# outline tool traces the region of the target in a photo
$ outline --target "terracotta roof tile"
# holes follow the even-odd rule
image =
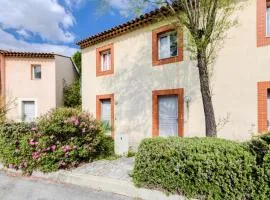
[[[55,58],[55,55],[58,55],[54,53],[50,53],[34,52],[22,52],[12,51],[0,50],[0,54],[4,55],[6,57],[13,57],[30,58]]]

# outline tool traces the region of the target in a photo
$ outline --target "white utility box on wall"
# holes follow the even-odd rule
[[[118,155],[127,155],[129,148],[128,135],[119,133],[117,135],[116,133],[115,142],[115,153]]]

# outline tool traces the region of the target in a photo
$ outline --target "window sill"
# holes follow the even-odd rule
[[[96,77],[105,76],[114,74],[114,70],[108,70],[106,71],[97,71],[96,73]]]
[[[157,60],[153,61],[153,66],[159,66],[161,65],[174,63],[183,61],[183,57],[182,55],[178,55],[178,56],[168,58],[162,59]]]

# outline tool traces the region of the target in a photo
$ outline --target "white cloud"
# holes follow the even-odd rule
[[[58,42],[74,42],[75,38],[74,34],[67,29],[71,28],[75,24],[75,20],[72,14],[55,0],[0,0],[0,23],[4,29],[11,28],[17,30],[17,31],[24,30],[40,36],[43,40],[47,41]],[[74,1],[72,0],[68,0],[69,2]]]
[[[26,38],[26,39],[31,37],[31,34],[27,31],[23,29],[19,29],[21,30],[18,30],[15,32],[24,38]]]
[[[65,0],[66,5],[70,8],[70,9],[74,7],[77,8],[83,4],[83,3],[87,1],[88,0]]]
[[[29,43],[23,40],[17,39],[11,34],[4,31],[5,30],[0,29],[0,49],[18,51],[38,52],[52,52],[57,53],[63,55],[70,56],[78,50],[78,49],[73,48],[63,45],[46,44],[40,43]]]

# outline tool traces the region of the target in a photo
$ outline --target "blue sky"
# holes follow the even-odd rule
[[[38,52],[54,52],[70,56],[79,48],[74,44],[80,40],[97,33],[129,20],[132,16],[127,17],[123,15],[128,10],[126,2],[129,0],[103,0],[108,2],[106,7],[100,5],[101,0],[0,0],[0,49],[10,50]]]

